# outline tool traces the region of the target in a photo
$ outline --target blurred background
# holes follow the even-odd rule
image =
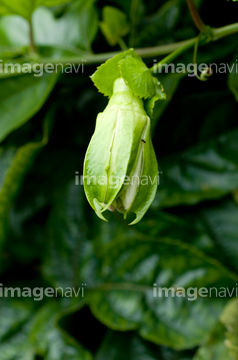
[[[1,283],[3,287],[80,288],[84,283],[84,297],[44,297],[40,302],[28,297],[0,297],[0,360],[155,360],[238,360],[238,304],[236,300],[238,277],[238,107],[238,76],[236,71],[215,73],[205,82],[183,74],[157,74],[167,93],[167,100],[156,102],[152,123],[153,141],[161,174],[157,195],[151,208],[139,224],[130,228],[119,213],[108,213],[109,223],[102,222],[88,205],[82,185],[75,185],[75,173],[82,174],[84,156],[95,126],[96,115],[105,108],[108,99],[98,92],[90,78],[101,62],[93,61],[93,54],[120,51],[123,46],[138,48],[155,47],[189,39],[198,35],[185,0],[136,0],[40,1],[39,6],[32,14],[31,1],[13,0],[11,5],[0,1],[0,53],[4,63],[40,62],[42,58],[66,63],[68,58],[90,59],[78,73],[48,74],[36,78],[33,74],[0,74],[0,207]],[[216,28],[237,22],[238,3],[224,0],[195,1],[204,23]],[[198,48],[198,63],[237,64],[238,35],[235,34]],[[185,297],[153,298],[154,283],[162,287],[207,287],[235,289],[230,295],[213,296],[192,301]],[[104,16],[106,5],[119,10],[125,25],[124,32],[118,41],[112,41],[102,24],[109,26]],[[193,52],[192,48],[175,61],[186,64],[192,62]],[[163,56],[144,58],[148,67]]]

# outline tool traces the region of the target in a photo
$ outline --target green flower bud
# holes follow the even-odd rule
[[[125,219],[128,213],[135,213],[137,218],[130,224],[135,224],[140,221],[151,204],[155,196],[158,184],[158,171],[157,162],[151,139],[150,130],[150,119],[144,110],[143,101],[131,91],[122,78],[118,78],[114,83],[113,94],[107,106],[103,112],[98,114],[95,131],[87,150],[84,165],[84,185],[87,198],[90,204],[100,218],[106,220],[102,213],[107,209],[113,211],[116,209],[124,214]]]

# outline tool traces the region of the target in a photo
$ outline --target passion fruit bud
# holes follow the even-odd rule
[[[158,170],[156,158],[151,139],[150,130],[151,121],[144,109],[143,101],[131,91],[122,78],[118,78],[114,83],[113,94],[108,104],[103,113],[99,113],[96,122],[96,128],[89,145],[86,155],[84,165],[84,186],[86,195],[90,204],[100,218],[106,220],[103,213],[107,210],[115,211],[116,210],[124,214],[125,219],[128,213],[135,213],[137,218],[130,224],[135,224],[140,221],[151,204],[155,196],[158,184]]]

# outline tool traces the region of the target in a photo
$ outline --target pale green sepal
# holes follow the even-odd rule
[[[166,100],[166,94],[162,85],[158,80],[157,78],[153,77],[153,80],[155,84],[155,92],[153,96],[149,99],[147,99],[144,101],[145,105],[145,109],[147,113],[150,118],[153,118],[153,112],[156,100]]]
[[[107,222],[109,221],[102,215],[102,208],[103,208],[101,203],[99,203],[97,199],[94,199],[93,202],[95,206],[96,211],[95,209],[95,211],[98,217],[103,220]],[[107,209],[103,210],[104,211]]]
[[[115,126],[115,118],[110,121],[106,121],[103,117],[103,113],[99,113],[97,120],[96,129],[88,147],[84,163],[84,187],[87,198],[92,208],[96,211],[94,200],[95,198],[101,203],[105,203],[105,197],[107,190],[107,185],[104,180],[107,179],[107,173],[106,169],[108,165],[109,159],[110,150],[112,142]]]
[[[144,148],[144,163],[140,186],[139,186],[137,194],[131,208],[129,212],[131,213],[135,213],[136,217],[134,221],[129,225],[134,225],[140,221],[149,208],[155,197],[157,191],[158,185],[158,166],[157,161],[152,142],[150,132],[150,119],[148,118],[149,123],[147,136],[145,140],[146,141],[143,146]],[[150,185],[146,185],[146,176],[149,184]]]

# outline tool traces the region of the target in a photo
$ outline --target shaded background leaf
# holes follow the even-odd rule
[[[110,45],[116,45],[120,40],[123,36],[127,35],[130,29],[127,20],[126,15],[122,12],[116,8],[108,6],[107,6],[103,8],[103,20],[100,24],[100,27],[103,33]]]
[[[11,132],[21,126],[33,116],[43,105],[55,85],[58,75],[56,74],[45,74],[40,77],[28,74],[30,75],[22,75],[17,78],[17,82],[14,77],[0,80],[1,84],[0,91],[0,109],[1,113],[0,132],[0,142]],[[16,107],[15,104],[19,104]]]
[[[48,6],[54,6],[63,4],[68,2],[71,0],[18,0],[14,0],[10,3],[6,0],[1,0],[0,5],[0,14],[7,15],[16,14],[21,16],[25,18],[29,21],[31,20],[31,16],[36,7],[43,5]]]
[[[238,359],[238,308],[237,306],[238,302],[236,298],[228,303],[224,311],[221,316],[221,321],[225,326],[228,330],[226,334],[226,345],[228,348],[232,357],[236,360]]]
[[[236,101],[238,101],[238,77],[237,66],[237,62],[235,61],[231,63],[230,67],[232,70],[230,74],[229,72],[228,81],[228,85],[233,94],[234,94]]]

